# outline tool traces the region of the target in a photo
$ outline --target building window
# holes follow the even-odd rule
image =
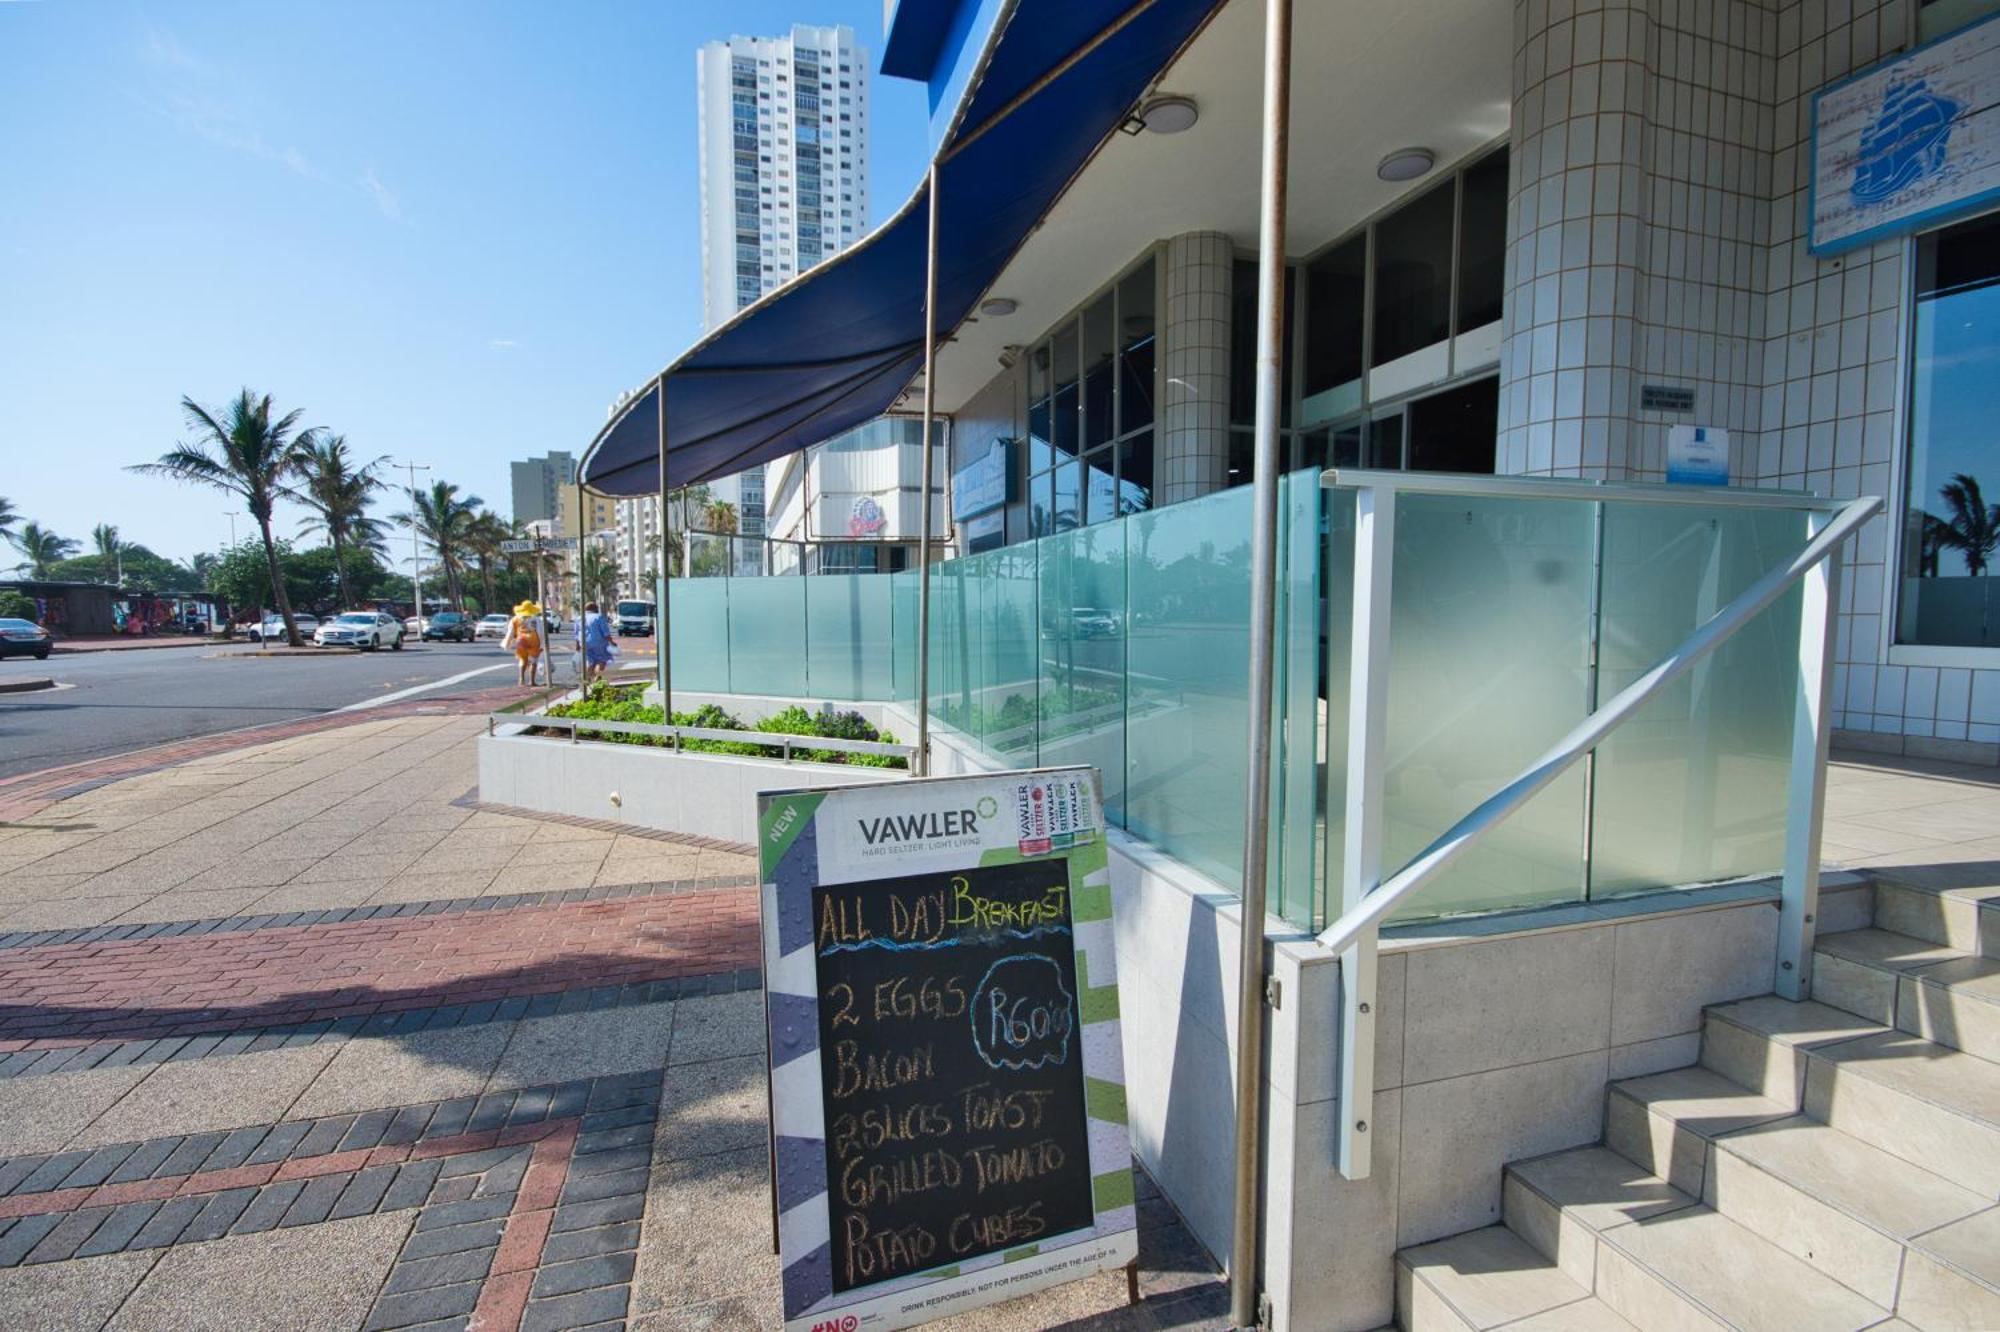
[[[1336,246],[1306,265],[1307,322],[1303,392],[1306,402],[1302,404],[1304,420],[1318,420],[1360,406],[1364,348],[1367,237],[1363,232]]]
[[[1450,332],[1450,283],[1454,200],[1452,182],[1445,181],[1385,219],[1375,230],[1374,292],[1372,301],[1373,337],[1370,360],[1373,369],[1444,340]]]
[[[1027,488],[1031,537],[1103,521],[1150,507],[1152,491],[1152,438],[1156,325],[1155,265],[1150,254],[1027,352],[1028,403]]]
[[[2000,647],[2000,439],[1993,424],[2000,418],[2000,391],[1992,368],[2000,355],[2000,213],[1924,235],[1917,241],[1910,415],[1896,641],[1927,646]]]

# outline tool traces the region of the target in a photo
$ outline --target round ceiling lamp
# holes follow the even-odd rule
[[[993,297],[982,302],[979,307],[979,312],[982,316],[993,317],[1002,317],[1013,314],[1018,308],[1018,302],[1012,298],[1000,297]]]
[[[1196,103],[1190,98],[1178,96],[1162,96],[1150,100],[1141,107],[1137,118],[1146,130],[1160,134],[1177,134],[1192,128],[1198,120],[1199,112]]]
[[[1417,179],[1431,170],[1435,163],[1435,154],[1429,149],[1418,147],[1398,149],[1386,155],[1377,166],[1377,177],[1386,182],[1403,182]]]

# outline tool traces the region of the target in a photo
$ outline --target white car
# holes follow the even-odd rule
[[[286,636],[285,625],[282,616],[273,615],[249,627],[248,636],[253,643],[261,643],[268,640],[283,642]],[[320,623],[316,616],[296,612],[292,618],[302,638],[312,638]]]
[[[494,613],[483,616],[476,624],[474,632],[474,641],[503,641],[505,637],[511,617],[505,614]]]
[[[344,646],[364,650],[374,650],[385,645],[397,651],[402,648],[405,637],[404,625],[397,618],[380,612],[351,612],[344,613],[320,626],[312,638],[316,646]]]

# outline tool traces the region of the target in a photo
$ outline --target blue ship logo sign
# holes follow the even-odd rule
[[[1861,137],[1851,195],[1858,205],[1884,201],[1944,171],[1953,121],[1964,108],[1959,102],[1933,91],[1922,78],[1892,86],[1884,96],[1880,113]]]

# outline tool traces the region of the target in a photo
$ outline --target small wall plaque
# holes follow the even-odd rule
[[[1694,411],[1696,395],[1693,388],[1665,385],[1643,384],[1641,388],[1641,410],[1683,413]]]

